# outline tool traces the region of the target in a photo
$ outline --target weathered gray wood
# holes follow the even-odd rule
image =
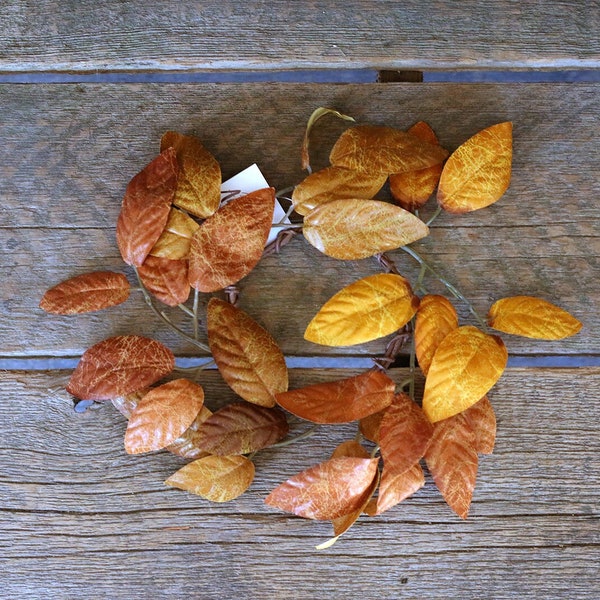
[[[221,163],[225,178],[256,161],[272,184],[280,189],[301,180],[299,150],[306,118],[319,105],[331,106],[355,116],[360,121],[407,127],[420,118],[431,122],[444,145],[452,150],[477,131],[501,120],[514,120],[515,152],[511,187],[503,199],[491,208],[462,216],[443,215],[433,224],[431,236],[415,246],[485,314],[493,299],[525,292],[555,301],[584,321],[584,330],[576,337],[555,343],[509,338],[509,351],[524,354],[598,354],[600,315],[593,308],[600,293],[598,227],[600,186],[597,175],[597,149],[600,97],[598,85],[458,85],[434,84],[330,85],[130,85],[0,86],[0,104],[3,108],[0,155],[4,175],[0,182],[0,225],[2,229],[0,326],[3,356],[70,356],[111,335],[136,332],[157,336],[180,354],[194,353],[193,347],[179,341],[148,313],[139,294],[124,305],[93,315],[65,318],[46,315],[36,307],[45,289],[72,275],[99,268],[123,270],[114,239],[114,228],[125,184],[155,154],[161,133],[170,128],[199,135]],[[348,263],[326,258],[298,238],[242,282],[242,305],[273,332],[288,355],[379,354],[383,341],[355,348],[331,349],[318,347],[302,340],[303,329],[320,305],[342,286],[379,269],[371,259]],[[312,145],[315,166],[326,164],[327,151],[346,124],[326,118],[317,126]],[[395,256],[402,272],[415,281],[417,270],[411,259],[398,251]],[[444,291],[436,282],[428,283],[432,291]]]
[[[483,2],[471,0],[457,3],[412,0],[407,2],[346,0],[310,3],[279,0],[268,2],[205,2],[193,5],[163,1],[106,2],[44,0],[40,2],[12,1],[4,4],[0,20],[0,70],[6,71],[193,70],[241,69],[356,68],[394,69],[519,68],[598,68],[600,59],[597,33],[600,29],[600,6],[596,0],[555,0],[543,3]]]
[[[355,435],[353,425],[324,427],[314,437],[286,448],[263,451],[256,456],[257,476],[249,492],[229,504],[216,505],[161,484],[183,461],[166,453],[128,458],[121,449],[124,420],[109,404],[82,414],[75,413],[67,394],[47,390],[64,381],[68,373],[1,373],[0,378],[0,564],[3,574],[2,596],[26,598],[131,597],[274,598],[415,598],[597,598],[600,594],[597,560],[600,544],[599,495],[600,454],[597,398],[600,393],[600,370],[514,370],[506,372],[491,396],[498,418],[499,432],[495,454],[482,458],[470,518],[463,522],[445,506],[428,476],[426,487],[409,500],[379,518],[362,520],[331,549],[317,554],[313,546],[330,537],[329,525],[287,516],[265,506],[262,500],[271,488],[294,473],[327,457],[335,444]],[[207,391],[207,402],[214,408],[233,396],[213,371],[199,377]],[[341,376],[341,372],[292,372],[293,386]],[[398,382],[406,376],[406,370],[392,372]],[[295,432],[307,425],[294,425]]]

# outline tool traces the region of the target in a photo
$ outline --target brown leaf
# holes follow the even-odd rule
[[[528,296],[514,296],[499,300],[493,304],[488,315],[488,322],[490,327],[503,332],[535,339],[556,340],[565,338],[574,335],[582,329],[582,323],[566,311],[551,303],[539,298]]]
[[[324,254],[339,259],[351,260],[364,258],[407,245],[428,235],[429,229],[422,221],[404,209],[386,202],[360,199],[340,199],[330,201],[317,207],[306,215],[303,226],[303,235],[308,242]]]
[[[395,383],[384,373],[378,370],[373,370],[352,377],[337,381],[315,384],[275,395],[277,403],[290,412],[304,419],[317,423],[341,423],[354,421],[388,407],[392,401],[395,387]]]
[[[193,236],[190,251],[189,281],[192,286],[202,292],[213,292],[235,283],[248,274],[261,258],[271,227],[275,203],[275,190],[271,188],[264,188],[232,201],[220,209],[203,223]]]
[[[130,286],[126,277],[122,274],[108,271],[97,271],[76,276],[60,283],[46,291],[39,306],[47,312],[57,314],[77,314],[95,311],[120,304],[129,298]]]
[[[434,423],[461,412],[482,398],[494,385],[505,369],[508,356],[504,342],[497,336],[488,335],[472,326],[463,326],[449,333],[439,345],[435,354],[426,379],[423,401],[423,409],[428,418]]]
[[[218,209],[220,202],[221,170],[218,162],[204,147],[198,138],[191,136],[187,136],[168,130],[161,139],[161,151],[171,147],[175,150],[180,170],[174,204],[199,217],[205,218],[211,215]]]
[[[215,412],[211,417],[206,420],[200,429],[197,441],[200,448],[215,455],[228,455],[247,454],[268,447],[282,439],[288,433],[289,427],[284,413],[279,410],[240,402],[228,405]]]
[[[492,406],[488,398],[484,397],[462,413],[474,433],[474,438],[472,444],[476,452],[482,454],[491,454],[494,448],[496,435],[496,417]]]
[[[254,464],[244,456],[207,456],[189,463],[180,469],[165,481],[166,485],[188,491],[214,502],[226,502],[236,498],[248,489],[253,480],[255,471]]]
[[[306,340],[323,345],[332,346],[354,345],[380,338],[396,331],[405,325],[416,312],[419,302],[418,297],[414,295],[408,281],[400,275],[386,273],[368,276],[345,287],[326,302],[308,325],[303,336]]]
[[[375,516],[381,514],[404,500],[415,493],[424,486],[425,480],[423,470],[419,464],[415,464],[407,470],[399,474],[392,468],[387,467],[384,463],[378,495],[378,497],[371,500],[365,508],[366,515]]]
[[[208,339],[212,354],[221,374],[229,386],[239,395],[247,401],[267,407],[275,406],[274,394],[288,390],[288,374],[284,356],[272,336],[246,313],[228,303],[212,297],[207,308],[207,323]]]
[[[194,460],[207,456],[209,453],[202,450],[198,443],[200,426],[213,414],[207,407],[203,405],[199,413],[190,426],[183,434],[172,443],[164,448],[165,450],[187,459]]]
[[[331,456],[331,458],[347,457],[370,458],[369,452],[358,442],[354,440],[350,440],[342,443],[337,446]]]
[[[138,269],[138,273],[145,287],[160,301],[170,306],[176,306],[181,303],[183,303],[188,299],[190,291],[190,286],[188,282],[188,264],[186,260],[172,260],[155,256],[149,255],[144,262]]]
[[[158,342],[142,336],[129,335],[109,338],[89,348],[83,355],[71,377],[66,391],[81,399],[107,400],[134,392],[152,384],[171,372],[174,367],[174,356],[170,350]]]
[[[190,426],[199,414],[204,402],[204,392],[202,387],[187,379],[177,379],[152,389],[141,399],[131,413],[125,435],[125,451],[130,454],[136,454],[159,450],[175,442]]]
[[[364,500],[364,496],[377,474],[378,459],[369,459],[350,457],[340,457],[323,462],[306,470],[291,478],[273,490],[265,500],[267,504],[302,517],[321,520],[331,520],[348,514],[359,508]]]
[[[377,444],[379,440],[379,432],[380,426],[383,416],[385,413],[385,409],[372,414],[360,419],[359,424],[359,429],[364,438]]]
[[[439,183],[437,198],[440,206],[450,213],[463,213],[483,208],[495,202],[502,196],[509,186],[511,175],[512,151],[512,122],[504,122],[492,126],[479,132],[464,143],[451,155],[444,166]]]
[[[124,261],[129,265],[140,266],[162,233],[166,225],[177,185],[178,168],[174,149],[168,148],[151,162],[128,183],[118,220],[116,231],[118,245]]]
[[[175,208],[171,208],[167,222],[163,231],[151,250],[149,254],[156,256],[173,260],[184,259],[188,257],[190,249],[192,236],[199,227],[198,223],[188,215],[182,211]]]

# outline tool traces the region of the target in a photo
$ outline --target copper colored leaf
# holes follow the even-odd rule
[[[247,454],[267,447],[277,442],[287,434],[289,428],[284,413],[277,409],[267,408],[246,403],[234,403],[221,408],[205,421],[199,431],[197,442],[200,448],[215,455],[228,455]]]
[[[508,356],[505,345],[499,337],[485,334],[473,326],[463,326],[449,333],[439,345],[435,354],[426,379],[423,401],[423,408],[427,416],[433,423],[461,412],[482,398],[498,380],[505,368]]]
[[[338,445],[335,449],[330,458],[347,457],[369,458],[370,456],[369,452],[358,442],[354,440],[349,440]]]
[[[304,419],[317,423],[341,423],[353,421],[362,418],[385,408],[392,402],[395,384],[386,374],[378,370],[373,370],[352,377],[337,381],[315,384],[276,395],[277,403],[290,412]]]
[[[90,312],[99,310],[122,303],[130,296],[130,286],[126,277],[122,274],[108,271],[97,271],[76,276],[60,283],[46,291],[40,303],[40,307],[47,312],[57,314],[74,314]]]
[[[359,420],[359,429],[364,438],[378,444],[380,424],[385,413],[385,409],[383,410],[372,414]]]
[[[166,485],[184,490],[195,494],[214,502],[226,502],[234,499],[246,491],[252,482],[255,471],[254,465],[247,457],[239,456],[208,456],[194,461],[184,466],[165,481]]]
[[[384,463],[378,495],[377,499],[372,499],[365,508],[365,512],[371,516],[379,515],[406,499],[424,486],[425,482],[423,470],[419,464],[415,464],[405,471],[399,474],[392,468],[388,468]]]
[[[131,413],[125,435],[125,450],[130,454],[135,454],[159,450],[171,444],[181,436],[190,426],[199,414],[204,402],[204,393],[202,387],[187,379],[177,379],[152,389],[141,399]]]
[[[428,373],[434,354],[442,340],[452,331],[458,328],[458,316],[451,302],[442,296],[436,295],[425,295],[421,300],[416,317],[414,337],[416,354],[419,365],[424,375]]]
[[[243,311],[222,300],[211,298],[207,310],[207,319],[208,341],[215,361],[224,379],[235,392],[247,401],[264,406],[271,407],[275,405],[275,393],[287,391],[288,385],[288,375],[284,357],[277,344],[270,334]]]
[[[444,166],[440,179],[437,196],[439,205],[447,211],[453,213],[463,213],[483,208],[495,202],[502,196],[509,186],[511,175],[512,151],[512,122],[504,122],[492,126],[479,132],[464,143],[451,155]]]
[[[489,312],[488,319],[490,327],[503,332],[536,339],[553,340],[562,339],[576,334],[582,327],[582,323],[566,311],[551,303],[539,298],[528,296],[516,296],[501,299],[494,303]]]
[[[144,262],[138,269],[138,273],[141,280],[145,287],[160,301],[170,306],[176,306],[187,301],[190,291],[190,287],[187,276],[188,272],[188,265],[186,260],[173,260],[149,255]]]
[[[305,216],[303,228],[303,235],[308,242],[323,253],[334,258],[349,260],[365,258],[380,253],[407,245],[428,235],[429,229],[420,219],[403,209],[386,202],[360,199],[341,199],[328,202],[317,207]]]
[[[494,448],[496,435],[496,417],[492,405],[486,396],[462,413],[473,431],[474,435],[474,439],[472,444],[477,453],[486,454],[491,454]]]
[[[216,160],[204,147],[198,138],[169,131],[164,134],[161,140],[161,152],[170,147],[175,150],[180,170],[174,204],[199,217],[204,218],[210,216],[218,209],[220,201],[221,172],[219,164]]]
[[[209,453],[202,450],[198,444],[199,434],[199,430],[201,426],[213,413],[207,407],[203,405],[199,413],[187,430],[171,444],[165,447],[165,450],[187,459],[194,460],[207,456]]]
[[[388,127],[366,125],[353,127],[345,131],[340,137],[332,149],[330,155],[330,161],[332,165],[357,170],[388,175],[421,169],[440,163],[448,156],[448,152],[439,145],[430,143],[421,139],[415,135]]]
[[[202,292],[213,292],[235,283],[248,274],[261,258],[271,227],[275,203],[275,192],[273,188],[264,188],[232,201],[220,209],[203,223],[193,236],[190,251],[189,281],[192,286]]]
[[[171,372],[174,367],[174,356],[170,350],[158,342],[142,336],[128,335],[109,338],[89,348],[82,356],[69,381],[66,391],[81,399],[107,400],[134,392],[152,384]]]
[[[386,273],[369,276],[353,283],[344,288],[327,301],[307,326],[304,337],[307,341],[329,346],[355,345],[383,337],[396,331],[405,325],[416,312],[419,302],[418,297],[414,295],[408,281],[400,275]]]
[[[273,490],[264,501],[269,505],[305,518],[329,520],[346,515],[358,509],[363,503],[365,494],[371,485],[377,473],[378,459],[370,459],[351,457],[341,457],[328,460],[306,470],[291,478]]]
[[[178,168],[174,149],[168,148],[157,157],[130,181],[127,187],[118,219],[116,231],[118,246],[124,261],[135,266],[141,265],[160,236],[166,225],[177,185],[177,176]]]
[[[200,225],[197,222],[184,212],[175,208],[171,208],[167,222],[163,231],[151,250],[149,254],[156,256],[173,260],[183,259],[188,257],[191,244],[191,238]]]

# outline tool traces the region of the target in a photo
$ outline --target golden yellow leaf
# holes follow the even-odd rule
[[[150,252],[150,255],[173,260],[188,258],[192,236],[198,228],[199,224],[187,214],[176,208],[171,208],[165,228]]]

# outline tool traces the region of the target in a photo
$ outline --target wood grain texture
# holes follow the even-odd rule
[[[266,450],[256,455],[257,478],[248,492],[230,504],[216,505],[161,484],[184,461],[166,453],[140,457],[127,456],[122,448],[125,419],[108,405],[78,415],[66,393],[47,391],[67,379],[68,373],[3,372],[0,376],[0,565],[3,570],[3,596],[25,598],[113,597],[117,598],[183,597],[261,599],[333,597],[342,598],[559,598],[596,599],[600,593],[596,558],[600,549],[600,434],[596,399],[600,393],[600,370],[516,370],[508,370],[490,397],[498,417],[498,439],[494,455],[482,457],[470,518],[464,523],[445,506],[428,475],[425,487],[403,504],[374,519],[364,518],[331,549],[317,554],[313,547],[330,536],[330,526],[285,515],[263,505],[263,499],[273,487],[298,471],[327,458],[337,443],[354,437],[354,425],[324,426],[312,439],[281,449]],[[232,399],[232,394],[214,371],[203,373],[199,379],[207,393],[206,403],[213,409]],[[324,371],[291,371],[292,387],[332,379],[341,373]],[[404,369],[391,372],[396,382],[407,376]],[[292,430],[298,432],[307,427],[294,421]]]
[[[126,272],[117,250],[114,228],[127,181],[157,153],[161,134],[170,129],[198,135],[222,164],[224,178],[257,161],[270,183],[280,189],[301,180],[300,151],[305,120],[318,105],[331,106],[356,117],[358,121],[407,128],[420,118],[431,123],[443,146],[452,150],[480,129],[505,120],[513,120],[515,143],[512,184],[505,196],[492,207],[467,215],[442,215],[432,226],[432,233],[415,247],[471,300],[481,314],[499,297],[521,294],[540,296],[572,312],[585,326],[576,337],[554,343],[506,337],[511,354],[595,354],[600,347],[600,315],[591,309],[600,294],[598,228],[600,187],[596,164],[600,109],[599,85],[468,85],[428,84],[344,85],[269,85],[267,103],[264,85],[80,85],[0,86],[2,111],[0,159],[4,175],[0,180],[1,254],[0,326],[3,356],[74,356],[105,337],[133,332],[156,337],[178,354],[194,354],[194,348],[180,341],[149,313],[139,294],[123,305],[99,313],[72,318],[48,316],[36,307],[44,291],[65,278],[91,270],[108,269]],[[289,356],[350,353],[378,354],[385,345],[377,342],[352,349],[329,349],[302,341],[304,328],[323,303],[345,285],[381,270],[372,259],[344,262],[326,257],[297,238],[278,256],[270,257],[241,282],[241,306],[272,333]],[[313,133],[312,159],[315,169],[325,165],[330,146],[346,125],[334,119],[323,119]],[[394,256],[403,275],[415,282],[418,269],[411,258],[397,251]],[[429,292],[444,293],[442,286],[427,281]],[[458,303],[463,323],[468,312]]]
[[[266,2],[233,2],[174,3],[164,0],[153,2],[107,2],[43,0],[8,2],[0,17],[0,71],[36,71],[177,70],[339,68],[411,69],[502,68],[564,68],[597,67],[600,63],[597,34],[600,29],[600,6],[596,0],[553,0],[545,3],[483,2],[468,0],[459,4],[412,0],[406,2],[351,0],[292,2],[277,0]]]

